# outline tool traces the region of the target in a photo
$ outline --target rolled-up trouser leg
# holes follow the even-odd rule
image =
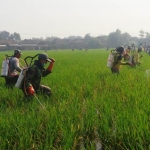
[[[48,86],[42,85],[40,85],[39,89],[42,94],[45,95],[50,96],[51,94],[51,90]]]

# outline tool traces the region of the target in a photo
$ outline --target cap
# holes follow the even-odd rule
[[[21,52],[22,51],[17,49],[14,51],[14,55],[19,54],[17,53],[22,54]]]
[[[48,55],[44,53],[40,54],[39,53],[38,59],[43,59],[49,61],[47,62],[51,62],[51,61],[48,57]]]

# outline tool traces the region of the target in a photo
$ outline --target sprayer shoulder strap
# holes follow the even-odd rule
[[[36,65],[33,65],[27,68],[29,69],[26,71],[26,75],[31,78],[36,75],[38,74],[38,69]]]
[[[11,73],[13,70],[13,68],[10,68],[10,63],[13,63],[11,64],[15,65],[15,60],[13,60],[14,57],[13,56],[8,59],[9,60],[8,63],[8,74],[12,74]],[[11,61],[12,61],[14,62],[10,62]],[[10,69],[11,69],[11,70],[10,71]]]
[[[13,56],[9,58],[6,58],[7,61],[8,59],[8,74],[10,74],[11,73],[10,68],[10,62],[13,57]]]

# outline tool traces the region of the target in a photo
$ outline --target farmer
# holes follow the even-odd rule
[[[130,53],[131,49],[131,46],[129,44],[127,50],[126,48],[127,53]]]
[[[131,46],[131,50],[134,51],[135,49],[135,44],[132,44]]]
[[[138,47],[138,50],[132,54],[130,62],[131,63],[135,66],[138,65],[140,65],[139,59],[142,57],[144,57],[139,53],[142,52],[142,47]]]
[[[116,48],[116,51],[114,55],[114,61],[112,65],[111,71],[113,72],[111,73],[119,73],[121,66],[122,65],[132,65],[128,62],[122,62],[122,57],[124,54],[124,49],[121,45],[120,47]]]
[[[123,56],[125,61],[128,60],[129,60],[130,56],[131,55],[129,55],[131,50],[131,46],[129,45],[127,49],[126,47],[126,50],[124,52],[124,56]]]
[[[42,85],[40,84],[41,80],[41,77],[45,77],[46,76],[52,72],[52,70],[55,60],[52,58],[48,58],[48,55],[44,53],[38,55],[38,60],[35,60],[33,65],[31,67],[30,66],[26,72],[25,78],[24,78],[22,86],[22,90],[24,93],[26,97],[31,97],[35,95],[33,94],[40,92],[44,95],[49,96],[51,95],[51,89],[48,87],[44,85]],[[50,63],[47,69],[44,68],[44,65],[48,62]]]
[[[145,41],[144,46],[144,51],[147,52],[147,41]]]
[[[21,69],[19,63],[19,58],[21,58],[22,52],[21,54],[21,50],[18,50],[18,49],[14,51],[14,55],[13,56],[9,58],[9,66],[8,75],[9,76],[5,77],[6,86],[11,87],[9,88],[13,88],[13,87],[17,81],[17,80],[19,76],[18,72],[21,72]]]

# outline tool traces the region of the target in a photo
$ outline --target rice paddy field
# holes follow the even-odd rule
[[[110,70],[106,65],[109,52],[103,49],[95,50],[77,50],[73,51],[69,50],[49,50],[46,52],[41,50],[37,51],[23,51],[22,60],[27,56],[33,56],[39,53],[47,53],[52,58],[56,60],[52,73],[46,77],[42,78],[41,84],[49,86],[52,90],[52,96],[46,98],[41,95],[37,95],[30,101],[25,99],[21,90],[17,88],[11,89],[6,88],[4,78],[0,77],[0,149],[3,150],[81,150],[150,150],[150,74],[145,71],[150,69],[150,56],[146,53],[142,51],[141,65],[136,67],[124,66],[122,68],[119,75],[112,74]],[[0,52],[1,65],[5,54],[12,55],[13,51],[7,52]],[[38,101],[38,99],[44,105],[44,109]],[[21,64],[24,63],[20,60]]]

